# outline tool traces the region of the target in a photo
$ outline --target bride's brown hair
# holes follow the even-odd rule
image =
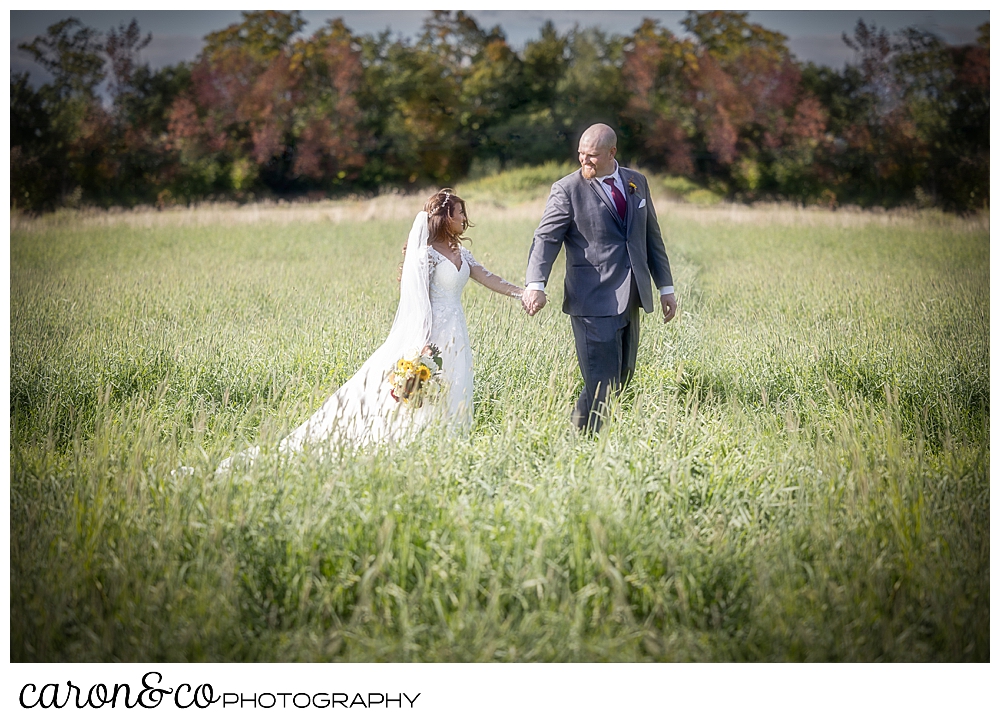
[[[426,202],[423,210],[428,213],[428,241],[445,240],[452,249],[457,250],[463,241],[469,240],[460,233],[455,235],[450,228],[450,219],[458,206],[466,214],[462,232],[473,225],[469,220],[465,202],[450,188],[444,188],[431,196]],[[400,263],[397,281],[401,280],[403,262]],[[407,244],[404,244],[402,252],[405,259]]]
[[[456,251],[463,241],[469,241],[463,235],[464,231],[473,225],[469,220],[465,202],[450,188],[443,188],[429,198],[425,204],[424,209],[428,215],[428,228],[429,242],[438,241],[444,241]],[[459,207],[465,215],[465,219],[462,233],[452,233],[450,226],[450,219]]]

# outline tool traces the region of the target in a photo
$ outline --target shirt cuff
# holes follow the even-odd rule
[[[527,284],[525,288],[528,290],[544,291],[545,286],[544,282],[532,282]]]
[[[660,295],[674,294],[675,293],[673,285],[661,287],[660,286],[659,291]]]

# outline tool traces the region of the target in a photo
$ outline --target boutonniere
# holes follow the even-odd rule
[[[637,185],[630,181],[628,183],[629,195],[634,195],[637,189]]]

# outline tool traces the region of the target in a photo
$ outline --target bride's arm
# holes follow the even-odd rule
[[[470,269],[470,278],[496,293],[520,299],[523,293],[524,289],[505,280],[501,277],[492,273],[479,263],[464,246],[462,250]]]

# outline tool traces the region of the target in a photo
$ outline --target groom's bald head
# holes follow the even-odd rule
[[[613,129],[605,124],[596,124],[589,127],[581,136],[578,149],[579,160],[583,177],[589,179],[608,175],[614,172],[617,137]]]
[[[581,137],[581,144],[586,143],[595,147],[603,149],[616,149],[617,141],[617,136],[614,130],[609,126],[603,123],[599,123],[588,127]]]

